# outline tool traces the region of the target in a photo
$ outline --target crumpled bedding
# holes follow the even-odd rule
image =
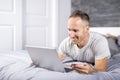
[[[120,54],[117,54],[113,56],[109,59],[108,64],[107,72],[99,72],[87,75],[79,73],[78,73],[75,71],[74,71],[67,73],[63,73],[59,72],[51,71],[41,68],[39,68],[33,65],[31,65],[31,60],[28,54],[23,52],[15,52],[13,53],[0,53],[0,80],[120,80]]]

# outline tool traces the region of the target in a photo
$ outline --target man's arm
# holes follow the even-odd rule
[[[106,37],[109,38],[117,39],[117,36],[113,35],[108,33],[107,35],[106,33]]]
[[[65,58],[65,56],[60,52],[58,52],[58,56],[61,61],[63,61]]]
[[[95,65],[96,71],[106,71],[107,65],[107,61],[108,63],[107,58],[102,58],[104,59],[97,60],[95,61]]]
[[[96,60],[95,63],[95,67],[91,67],[89,64],[85,63],[82,64],[84,65],[78,65],[72,66],[73,68],[74,69],[81,73],[89,74],[95,72],[101,71],[102,72],[106,71],[107,65],[107,58],[103,58],[105,59]]]

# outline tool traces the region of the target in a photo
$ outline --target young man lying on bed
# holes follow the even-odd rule
[[[64,40],[63,41],[60,45],[58,50],[58,54],[60,59],[63,60],[67,57],[69,57],[73,59],[73,60],[84,61],[83,65],[79,65],[79,64],[72,65],[72,68],[77,71],[81,73],[89,74],[94,72],[101,71],[106,71],[107,63],[107,62],[111,55],[110,54],[110,53],[107,40],[106,39],[106,38],[97,33],[91,32],[89,32],[89,18],[88,14],[85,13],[81,11],[77,10],[73,12],[70,16],[68,22],[68,29],[69,37],[68,37]],[[94,63],[94,65],[92,68],[88,63],[88,62],[93,63]]]

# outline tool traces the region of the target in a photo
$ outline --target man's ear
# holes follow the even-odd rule
[[[86,26],[85,31],[88,32],[89,32],[89,28],[90,30],[89,26]]]
[[[90,28],[88,25],[87,28],[88,32]]]

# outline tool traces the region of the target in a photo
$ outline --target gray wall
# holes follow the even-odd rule
[[[72,11],[76,9],[82,10],[86,12],[90,15],[91,21],[91,26],[96,27],[120,27],[120,0],[71,0],[72,2]]]

